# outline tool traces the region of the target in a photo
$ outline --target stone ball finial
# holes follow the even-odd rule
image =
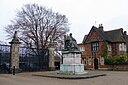
[[[10,44],[15,43],[20,44],[22,42],[19,42],[18,35],[17,36],[17,32],[16,30],[13,36],[13,38],[11,42],[9,42]]]

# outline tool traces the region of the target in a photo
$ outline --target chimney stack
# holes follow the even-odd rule
[[[103,29],[103,25],[101,24],[99,24],[99,30],[104,31]]]
[[[127,31],[124,31],[124,35],[127,35]]]

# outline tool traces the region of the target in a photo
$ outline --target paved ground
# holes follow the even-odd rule
[[[100,71],[98,72],[103,72],[107,74],[107,76],[102,76],[93,78],[85,79],[78,79],[74,80],[62,79],[52,78],[42,77],[36,76],[32,76],[32,74],[37,74],[39,73],[40,75],[40,72],[36,73],[22,73],[14,75],[8,74],[0,74],[0,85],[128,85],[128,72],[111,71],[110,71]]]

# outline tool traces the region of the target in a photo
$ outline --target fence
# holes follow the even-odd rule
[[[20,47],[19,52],[19,56],[20,54],[19,59],[19,66],[21,70],[22,68],[22,71],[35,71],[44,70],[48,70],[49,64],[48,66],[49,62],[49,54],[48,49],[40,50],[38,56],[36,53],[37,49],[35,48]],[[10,64],[11,60],[10,53],[10,45],[0,45],[0,72],[2,71],[6,71],[10,69]]]
[[[48,50],[47,49],[43,50],[47,52],[43,53],[42,52],[41,50],[39,54],[35,53],[38,52],[36,50],[38,49],[34,48],[30,48],[22,47],[20,49],[20,57],[19,61],[20,59],[19,63],[20,63],[19,67],[24,71],[29,71],[44,70],[48,70],[48,66],[49,58],[48,59],[49,55]]]
[[[11,71],[10,70],[10,46],[8,45],[0,45],[0,73],[7,72]]]

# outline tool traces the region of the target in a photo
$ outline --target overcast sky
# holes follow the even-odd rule
[[[102,23],[105,31],[110,30],[121,28],[123,28],[126,32],[128,29],[128,0],[0,0],[0,37],[0,41],[6,41],[7,37],[6,38],[6,34],[4,31],[4,27],[10,23],[10,20],[13,20],[16,14],[17,10],[20,10],[23,5],[30,3],[34,3],[53,9],[54,12],[58,12],[67,16],[69,20],[69,23],[71,23],[70,27],[70,31],[73,35],[73,37],[78,41],[76,42],[81,43],[85,34],[88,34],[90,30],[93,25],[98,27],[98,25]]]

